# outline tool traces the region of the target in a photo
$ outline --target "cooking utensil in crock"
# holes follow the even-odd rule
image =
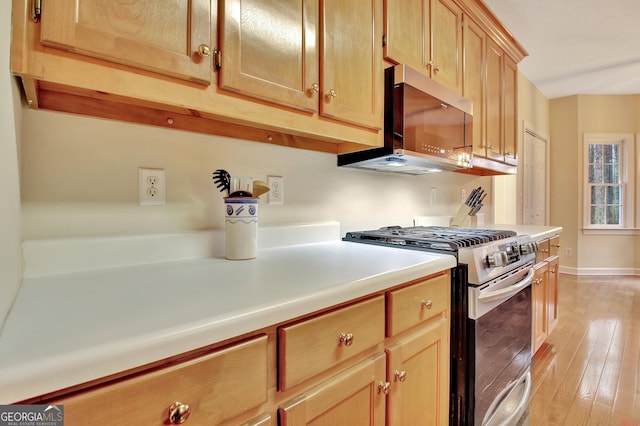
[[[221,192],[226,191],[228,196],[230,195],[230,185],[231,177],[229,173],[225,170],[221,169],[218,169],[213,172],[213,178],[214,182]]]
[[[270,188],[266,182],[259,180],[254,180],[253,183],[253,197],[257,198],[266,193],[270,191]]]

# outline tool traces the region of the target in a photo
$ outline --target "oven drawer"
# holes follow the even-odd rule
[[[400,289],[394,291],[388,292],[388,316],[387,335],[390,337],[402,332],[424,321],[426,321],[436,316],[448,316],[450,304],[450,278],[449,274],[444,274],[416,284]]]
[[[319,373],[380,343],[384,340],[385,309],[384,296],[380,295],[372,299],[359,303],[291,325],[279,328],[278,333],[279,357],[279,384],[280,390],[285,390]]]

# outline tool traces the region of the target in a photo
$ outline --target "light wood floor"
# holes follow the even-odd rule
[[[558,325],[533,358],[533,378],[534,388],[531,406],[530,422],[532,426],[545,425],[603,425],[640,426],[640,277],[580,277],[560,274],[559,305],[560,315]]]

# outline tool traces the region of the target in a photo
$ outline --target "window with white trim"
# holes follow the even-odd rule
[[[633,227],[633,172],[633,151],[633,134],[609,134],[603,135],[585,134],[584,154],[585,158],[584,177],[584,227],[592,229],[612,229]]]

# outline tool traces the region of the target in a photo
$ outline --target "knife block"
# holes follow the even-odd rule
[[[471,212],[472,208],[466,204],[462,204],[457,213],[452,220],[450,225],[453,227],[460,227],[464,228],[475,227],[477,226],[477,216],[470,216],[469,213]]]

